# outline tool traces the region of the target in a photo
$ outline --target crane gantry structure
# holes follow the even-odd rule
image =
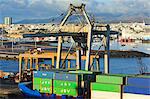
[[[109,46],[110,34],[117,34],[117,32],[116,31],[112,31],[111,32],[110,27],[108,24],[104,25],[95,25],[93,21],[91,21],[85,9],[85,4],[81,4],[80,6],[75,6],[71,4],[70,5],[68,12],[61,22],[58,28],[51,31],[51,33],[43,34],[45,33],[35,34],[24,34],[24,37],[49,37],[51,36],[58,37],[58,40],[57,53],[55,53],[56,61],[56,69],[60,69],[62,60],[62,57],[64,60],[69,59],[68,56],[70,57],[68,53],[70,52],[70,48],[68,52],[64,54],[64,52],[62,50],[63,37],[68,36],[72,37],[76,46],[76,69],[80,70],[81,68],[81,60],[84,58],[82,58],[84,55],[86,61],[84,70],[90,71],[92,68],[94,55],[91,59],[91,55],[92,37],[94,35],[103,35],[102,43],[102,47],[103,45],[105,50],[104,53],[104,73],[107,74],[109,73],[109,64],[110,50]],[[80,15],[86,20],[86,24],[66,24],[68,19],[72,16],[74,12],[79,14]],[[22,57],[25,55],[20,55],[20,59],[19,57],[20,63],[20,75],[21,77],[22,68],[21,63]],[[99,60],[97,60],[98,65],[97,67],[97,71],[101,70],[100,69],[100,67]],[[81,51],[83,50],[84,54],[81,55]],[[97,55],[95,55],[95,58],[97,58]],[[64,55],[66,56],[64,58],[63,54]],[[51,54],[52,55],[54,56],[55,55]],[[34,57],[33,55],[32,59]],[[37,57],[40,58],[40,56]],[[99,50],[101,47],[100,45],[100,47]],[[30,56],[32,55],[27,55]],[[46,55],[45,53],[44,55]],[[49,56],[51,57],[53,56]],[[30,64],[32,64],[31,62]],[[42,54],[41,55],[42,57]]]

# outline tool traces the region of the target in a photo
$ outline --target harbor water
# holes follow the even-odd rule
[[[145,68],[147,70],[143,72],[150,72],[150,57],[143,57],[139,58],[133,57],[135,58],[110,58],[110,73],[128,74],[139,74],[141,69],[141,68]],[[116,41],[111,41],[110,44],[110,49],[113,50],[133,50],[143,52],[149,54],[150,54],[150,49],[149,51],[150,45],[149,43],[138,43],[128,44],[124,46],[120,46],[122,45]],[[19,69],[18,64],[18,60],[0,60],[0,70],[10,72],[18,72]],[[97,42],[92,44],[92,48],[93,50],[97,50],[101,44],[99,43],[101,42]],[[104,67],[103,68],[104,64],[103,63],[104,59],[102,58],[100,58],[100,71],[103,71]],[[44,62],[40,62],[39,64],[51,64],[51,60],[45,60]],[[76,64],[75,60],[72,60],[71,63],[71,67],[74,67],[75,69]],[[64,47],[68,47],[72,44],[66,43],[68,44],[63,44]],[[85,64],[85,60],[82,64],[81,68],[84,69]],[[57,44],[53,43],[51,43],[50,46],[57,46]],[[103,47],[100,49],[103,50]],[[96,65],[95,63],[94,65]]]
[[[144,58],[140,58],[142,59],[140,60],[137,58],[110,58],[110,73],[128,74],[138,74],[141,72],[139,72],[141,67],[146,67],[147,70],[144,72],[150,72],[150,58],[148,57],[142,57]],[[19,69],[18,64],[18,60],[0,60],[0,70],[2,70],[8,72],[18,72]],[[100,71],[103,71],[104,67],[103,68],[103,63],[104,59],[102,57],[100,60]],[[46,60],[43,62],[39,62],[39,64],[51,64],[51,61],[50,60]],[[74,59],[72,62],[71,60],[71,67],[75,67],[76,64],[74,63],[76,63]],[[85,63],[86,62],[82,62],[82,69],[84,69]],[[140,62],[140,65],[139,63]]]

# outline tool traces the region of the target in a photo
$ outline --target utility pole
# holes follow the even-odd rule
[[[35,49],[36,47],[37,43],[36,45],[36,39],[35,42]]]

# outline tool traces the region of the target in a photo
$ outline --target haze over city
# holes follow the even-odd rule
[[[0,0],[0,23],[3,23],[3,19],[5,16],[9,16],[13,18],[13,22],[17,22],[22,20],[25,19],[49,19],[49,18],[57,16],[63,12],[66,12],[70,3],[76,4],[77,5],[83,3],[87,4],[86,8],[88,11],[88,12],[93,14],[94,16],[100,18],[98,19],[113,20],[118,20],[125,19],[123,20],[130,19],[148,19],[150,16],[150,4],[149,0]]]

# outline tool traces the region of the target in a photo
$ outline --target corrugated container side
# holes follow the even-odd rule
[[[34,71],[33,73],[33,77],[46,78],[54,79],[53,78],[54,72],[48,71]]]
[[[92,90],[91,93],[91,99],[120,99],[120,93],[112,92],[100,91]],[[123,99],[127,99],[125,98],[123,97]],[[133,99],[135,98],[131,98],[129,99]]]
[[[41,86],[45,86],[46,87],[47,86],[48,87],[52,86],[52,79],[42,79],[41,84]]]
[[[43,93],[47,93],[52,94],[52,87],[40,87],[40,92]]]
[[[126,77],[113,76],[105,75],[96,75],[96,82],[104,83],[115,84],[126,84]]]
[[[42,80],[41,78],[33,78],[33,85],[36,84],[40,84]]]
[[[46,78],[53,79],[54,72],[42,72],[41,75],[42,78]]]
[[[41,72],[39,71],[33,71],[33,77],[39,77],[40,79],[41,76]]]
[[[55,75],[54,79],[59,80],[64,80],[67,81],[65,80],[70,81],[77,81],[81,80],[81,75],[77,74],[63,73],[55,73]]]
[[[139,94],[150,95],[150,88],[142,88],[135,86],[124,86],[124,92],[127,93]]]
[[[121,85],[109,84],[96,83],[92,83],[91,88],[93,90],[105,91],[112,92],[121,92]]]
[[[127,85],[134,86],[139,86],[143,87],[150,88],[150,78],[146,78],[132,77],[128,77],[127,80]]]
[[[33,85],[33,90],[41,91],[40,90],[40,85],[39,84],[35,85],[37,84]]]
[[[84,74],[83,77],[84,82],[85,81],[96,82],[96,75],[94,74]]]
[[[82,95],[82,91],[81,90],[83,89],[76,89],[62,88],[54,87],[54,92],[52,93],[59,95],[67,95],[76,97],[77,96]],[[80,93],[80,91],[81,91],[81,92]]]
[[[78,82],[69,81],[55,80],[53,81],[53,85],[54,87],[67,88],[76,89],[80,87],[78,84]]]
[[[79,71],[69,71],[69,73],[75,73],[78,74],[76,73],[81,74],[93,74],[93,72],[89,71],[77,70]]]

